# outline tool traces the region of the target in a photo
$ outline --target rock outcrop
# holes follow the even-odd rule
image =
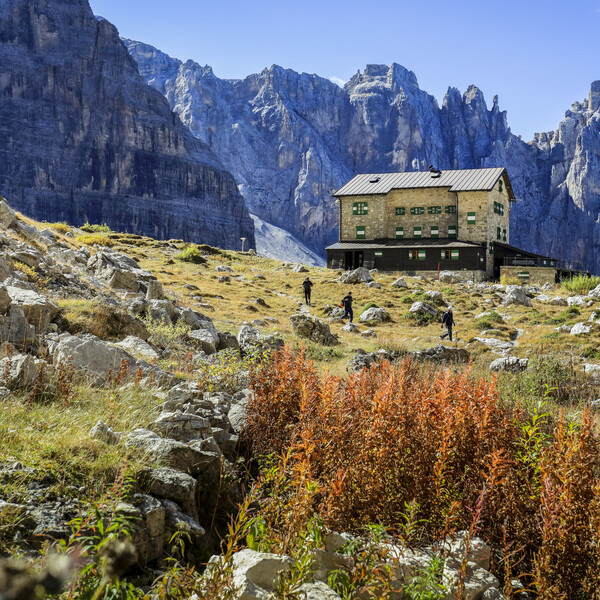
[[[234,180],[208,146],[191,135],[158,92],[145,85],[113,25],[93,15],[87,0],[5,0],[0,7],[0,61],[3,67],[0,82],[0,193],[9,198],[15,208],[38,220],[63,221],[76,225],[105,222],[115,229],[167,239],[176,238],[239,249],[239,237],[247,238],[246,249],[254,246],[254,226]]]

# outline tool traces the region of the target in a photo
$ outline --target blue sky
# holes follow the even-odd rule
[[[600,78],[598,35],[600,28],[600,0],[510,0],[491,2],[484,0],[424,1],[386,0],[305,0],[298,2],[283,0],[112,0],[90,0],[93,11],[115,24],[122,36],[148,43],[177,58],[210,65],[220,78],[240,78],[275,64],[344,82],[368,63],[398,63],[415,72],[421,88],[434,95],[440,103],[449,85],[463,91],[472,83],[483,91],[489,107],[498,93],[500,108],[508,112],[508,120],[513,132],[530,141],[534,132],[554,130],[572,103],[587,98],[591,81]]]

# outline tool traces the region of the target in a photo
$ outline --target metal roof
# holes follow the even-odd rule
[[[326,250],[356,250],[402,248],[428,248],[437,247],[452,248],[481,247],[481,244],[470,242],[465,242],[454,239],[434,239],[429,238],[425,239],[394,240],[375,242],[338,242],[326,248]]]
[[[490,191],[502,175],[506,175],[504,179],[511,201],[515,198],[506,169],[502,167],[495,168],[467,169],[441,171],[440,175],[436,177],[429,171],[370,174],[358,174],[332,195],[336,197],[345,196],[379,194],[387,194],[391,189],[448,188],[451,192],[468,191]]]

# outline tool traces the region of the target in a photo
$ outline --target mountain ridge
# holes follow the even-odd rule
[[[247,201],[250,211],[265,221],[284,228],[316,252],[323,253],[323,247],[337,238],[337,214],[329,193],[358,172],[407,171],[425,169],[431,163],[442,169],[506,166],[520,202],[515,205],[511,220],[511,242],[525,249],[553,256],[600,273],[600,226],[598,222],[600,175],[586,167],[588,152],[591,166],[600,160],[596,140],[600,103],[600,83],[593,82],[588,100],[576,102],[555,131],[536,134],[529,143],[511,132],[506,111],[501,110],[496,95],[489,109],[482,91],[472,84],[463,93],[450,86],[441,103],[419,87],[416,74],[396,63],[389,65],[370,65],[358,72],[342,87],[318,75],[300,74],[277,65],[233,82],[217,78],[211,68],[189,60],[183,63],[146,44],[124,40],[147,83],[160,90],[193,133],[208,143],[233,173]],[[170,72],[154,70],[153,53],[169,59]],[[324,220],[316,225],[314,214]]]

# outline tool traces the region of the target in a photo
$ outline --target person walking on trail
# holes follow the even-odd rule
[[[353,300],[351,292],[348,292],[346,296],[342,299],[341,304],[344,308],[344,315],[340,318],[344,319],[347,315],[349,318],[349,322],[352,323],[353,321],[353,313],[352,304]]]
[[[442,318],[442,329],[445,325],[447,332],[441,335],[439,339],[443,339],[448,336],[450,342],[452,340],[452,329],[455,322],[453,315],[453,309],[450,305],[447,310],[443,313]]]
[[[313,285],[314,284],[310,281],[309,277],[306,277],[302,284],[304,289],[305,303],[305,304],[310,306],[311,304],[311,289]]]

